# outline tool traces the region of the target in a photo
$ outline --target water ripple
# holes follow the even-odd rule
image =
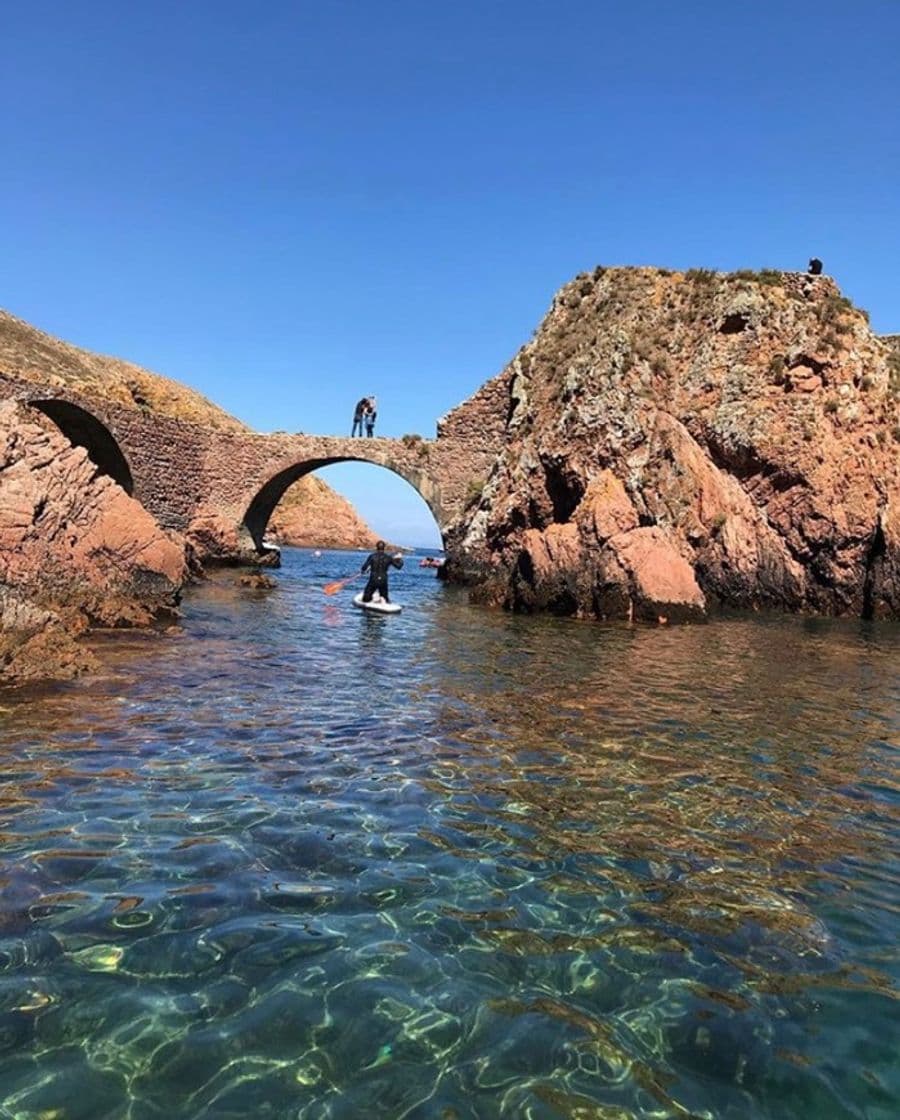
[[[484,613],[413,567],[393,584],[406,609],[400,618],[368,618],[322,597],[320,587],[348,564],[347,557],[288,552],[277,590],[267,597],[237,589],[227,574],[189,596],[183,634],[171,642],[126,635],[96,643],[105,670],[92,680],[9,699],[0,717],[4,780],[0,796],[0,1117],[73,1120],[267,1116],[332,1120],[355,1117],[801,1118],[886,1120],[900,1111],[898,1063],[900,632],[896,626],[766,618],[727,618],[704,626],[651,631]]]

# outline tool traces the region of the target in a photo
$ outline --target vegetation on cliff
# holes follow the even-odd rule
[[[720,274],[703,270],[676,273],[653,268],[600,268],[578,277],[559,292],[538,331],[498,379],[507,398],[503,450],[453,533],[461,567],[478,574],[481,598],[509,606],[599,617],[701,617],[710,603],[867,615],[900,615],[900,436],[896,350],[871,332],[866,314],[852,305],[829,278],[774,272]]]
[[[93,353],[60,340],[0,309],[0,369],[22,379],[59,387],[65,386],[86,394],[108,399],[126,407],[142,408],[223,431],[247,431],[246,426],[187,386],[123,360]]]

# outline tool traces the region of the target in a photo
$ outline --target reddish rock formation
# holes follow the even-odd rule
[[[310,475],[300,479],[288,489],[271,518],[267,535],[284,544],[293,546],[343,549],[372,548],[377,536],[359,516],[353,506],[319,479]]]
[[[88,650],[78,644],[73,635],[53,612],[39,607],[13,590],[0,585],[0,686],[9,686],[44,680],[67,680],[96,665],[96,660]]]
[[[71,640],[90,626],[114,627],[147,625],[174,614],[178,590],[187,575],[183,542],[164,532],[151,516],[108,477],[98,474],[83,449],[71,446],[48,420],[11,402],[0,403],[0,625],[0,674],[5,685],[42,677],[67,677],[90,665],[91,657]]]
[[[300,480],[289,488],[270,520],[265,535],[267,540],[280,545],[342,549],[372,548],[377,537],[358,516],[352,506],[318,479],[307,477]],[[194,552],[204,563],[279,566],[278,552],[258,552],[242,539],[234,520],[215,508],[200,506],[185,534]]]
[[[225,565],[264,564],[268,566],[278,566],[278,552],[270,554],[272,559],[264,560],[264,556],[242,542],[236,525],[219,511],[206,505],[199,507],[185,533],[185,538],[191,552],[202,564]]]
[[[521,609],[544,609],[595,617],[692,618],[714,604],[900,618],[900,353],[871,333],[867,320],[826,277],[776,273],[673,273],[646,268],[597,270],[563,287],[536,335],[498,378],[444,422],[492,427],[503,419],[503,446],[489,474],[475,486],[468,509],[450,531],[448,575],[473,581],[478,599]]]

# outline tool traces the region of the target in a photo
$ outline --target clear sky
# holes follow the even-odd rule
[[[71,342],[132,360],[188,383],[258,429],[349,433],[353,403],[361,394],[378,394],[380,435],[434,434],[435,420],[499,371],[534,329],[561,283],[599,263],[721,268],[801,268],[816,254],[881,332],[900,331],[900,1],[758,0],[627,0],[459,0],[442,4],[408,0],[244,0],[30,2],[3,6],[0,306]],[[348,495],[377,530],[402,543],[437,543],[434,521],[410,487],[379,468],[341,466],[324,476]]]

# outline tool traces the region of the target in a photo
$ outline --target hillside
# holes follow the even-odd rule
[[[247,426],[187,386],[122,359],[97,354],[54,337],[7,312],[0,309],[0,370],[42,384],[71,387],[87,394],[106,398],[126,407],[141,408],[222,431],[248,431]],[[368,546],[376,536],[347,501],[320,480],[311,476],[299,480],[287,491],[276,511],[273,529],[285,544],[352,548]]]
[[[151,372],[122,359],[96,354],[58,339],[0,309],[0,368],[21,378],[44,384],[65,385],[89,394],[107,398],[127,407],[148,408],[159,413],[220,430],[243,431],[246,426],[198,393],[176,381]]]
[[[311,475],[299,480],[286,493],[277,507],[269,525],[269,533],[282,543],[302,547],[338,548],[369,548],[374,546],[376,534],[359,516],[352,505],[315,476]]]

